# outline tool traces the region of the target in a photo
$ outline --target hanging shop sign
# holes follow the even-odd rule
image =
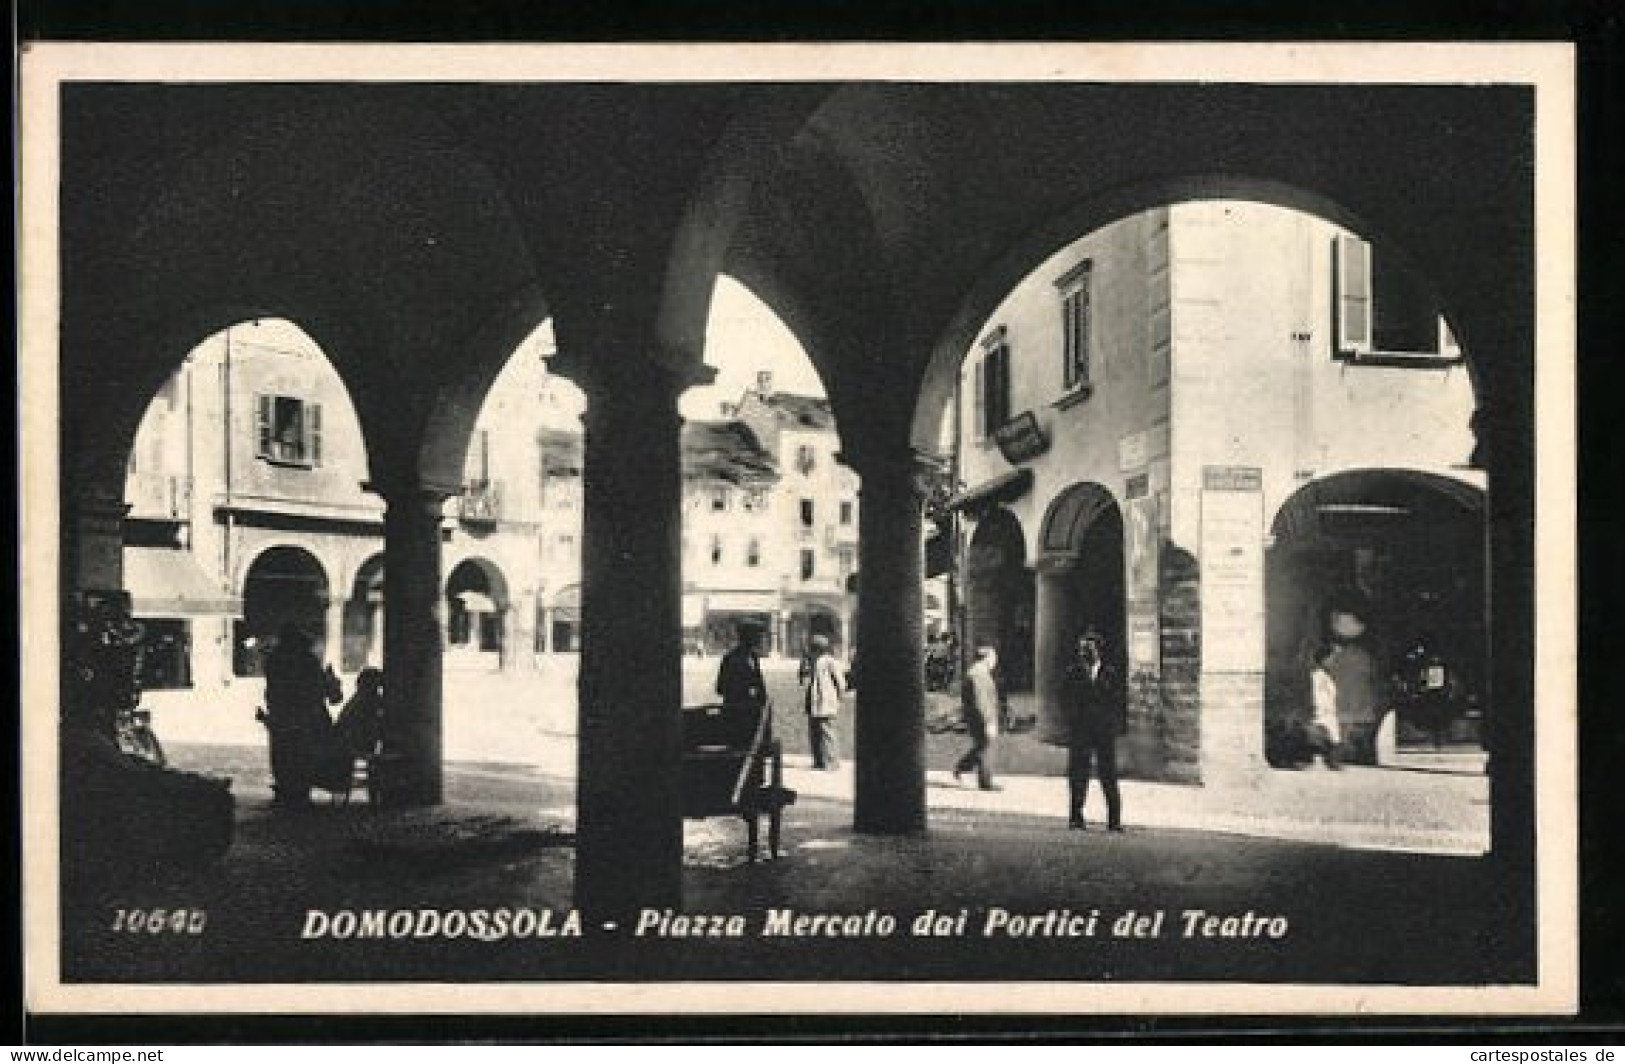
[[[1004,458],[1012,464],[1030,460],[1047,452],[1051,443],[1031,410],[1012,418],[995,431],[994,438]]]

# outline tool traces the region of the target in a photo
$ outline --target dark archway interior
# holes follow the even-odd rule
[[[365,666],[381,667],[382,621],[382,608],[384,589],[384,555],[378,554],[368,559],[357,572],[350,595],[345,604],[343,648],[341,669],[346,672],[357,672]]]
[[[310,636],[319,656],[326,656],[325,614],[329,582],[319,563],[308,551],[293,547],[272,547],[258,556],[250,567],[243,587],[244,617],[236,626],[234,642],[234,673],[240,676],[261,675],[262,652],[284,624],[294,624]]]
[[[1382,709],[1396,711],[1396,738],[1400,747],[1440,743],[1475,745],[1483,743],[1486,682],[1485,511],[1482,491],[1467,483],[1413,471],[1376,469],[1341,473],[1308,484],[1287,500],[1275,519],[1266,565],[1267,641],[1266,752],[1275,765],[1295,760],[1281,745],[1283,733],[1309,713],[1309,659],[1316,645],[1335,639],[1328,622],[1333,610],[1356,613],[1367,628],[1360,640],[1375,658]],[[1433,719],[1408,693],[1406,675],[1419,664],[1418,646],[1447,669],[1451,685],[1444,719]]]
[[[487,563],[470,559],[461,563],[449,574],[446,585],[448,645],[484,652],[500,652],[503,647],[506,592],[499,573],[494,576]]]
[[[978,523],[968,550],[966,572],[966,619],[968,647],[992,646],[998,651],[1000,680],[1007,691],[1031,691],[1034,673],[1034,576],[1025,563],[1025,541],[1018,519],[1009,511],[1001,507],[992,510]]]

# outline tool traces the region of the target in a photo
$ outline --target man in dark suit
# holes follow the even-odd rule
[[[1116,740],[1126,724],[1125,691],[1119,670],[1107,659],[1102,634],[1091,625],[1078,639],[1076,660],[1069,666],[1063,685],[1063,696],[1070,729],[1068,755],[1069,807],[1069,828],[1085,830],[1084,810],[1092,763],[1106,798],[1109,832],[1123,831],[1116,759]]]
[[[714,688],[723,701],[723,716],[732,742],[747,743],[754,733],[768,700],[759,654],[761,630],[757,625],[746,622],[736,628],[737,644],[722,658]]]

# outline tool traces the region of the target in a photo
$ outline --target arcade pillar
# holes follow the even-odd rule
[[[452,488],[413,484],[380,489],[386,501],[385,526],[384,664],[386,700],[384,752],[390,766],[383,790],[388,805],[432,805],[443,801],[443,707],[442,703],[443,605],[441,594],[441,514],[444,500],[456,491]]]
[[[1063,682],[1067,669],[1077,657],[1076,641],[1084,626],[1079,596],[1072,586],[1079,560],[1075,555],[1055,555],[1039,558],[1035,610],[1035,688],[1038,716],[1038,738],[1043,742],[1060,745],[1070,741],[1069,714],[1062,695]]]
[[[326,596],[324,604],[324,619],[323,644],[320,654],[324,661],[337,669],[342,668],[343,656],[343,619],[346,600],[342,592],[330,589]]]
[[[656,367],[643,350],[624,350],[636,341],[610,340],[623,350],[593,350],[594,366],[577,380],[588,398],[585,416],[576,865],[575,902],[591,916],[623,917],[639,907],[680,904],[683,831],[681,811],[681,468],[677,398],[686,382]]]
[[[862,683],[857,693],[854,826],[858,831],[879,834],[923,833],[926,826],[924,737],[923,632],[923,502],[925,495],[919,459],[911,452],[874,457],[860,465],[860,578],[857,617],[857,652],[861,661]]]
[[[1534,663],[1539,646],[1533,627],[1535,554],[1533,510],[1535,479],[1528,427],[1533,424],[1532,389],[1507,389],[1513,392],[1493,408],[1482,402],[1473,421],[1479,444],[1475,456],[1488,472],[1486,553],[1489,646],[1485,655],[1490,664],[1485,723],[1489,759],[1492,854],[1508,868],[1520,872],[1533,867],[1536,823],[1535,776],[1536,733]]]

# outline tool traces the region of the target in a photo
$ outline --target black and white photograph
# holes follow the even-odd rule
[[[23,921],[30,1011],[83,1013],[1554,1015],[1578,1008],[1575,724],[1573,52],[1563,44],[357,46],[61,44],[23,53],[20,120]]]

